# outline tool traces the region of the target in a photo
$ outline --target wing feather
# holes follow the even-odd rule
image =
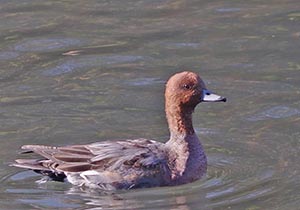
[[[134,180],[143,180],[142,184],[149,179],[138,179],[142,175],[148,178],[152,176],[157,178],[156,173],[165,173],[155,169],[166,168],[164,153],[163,149],[164,147],[162,143],[144,139],[137,139],[135,140],[111,141],[98,142],[86,145],[75,145],[71,146],[55,147],[40,145],[23,145],[22,149],[33,152],[44,157],[41,159],[18,159],[13,165],[15,166],[34,170],[42,174],[54,177],[59,176],[63,174],[67,176],[68,180],[79,185],[86,184],[85,182],[93,183],[99,186],[105,184],[106,188],[108,183],[115,185],[120,182],[118,186],[137,186]],[[62,177],[58,177],[60,181]]]

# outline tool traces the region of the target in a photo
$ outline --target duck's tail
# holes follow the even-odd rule
[[[9,165],[12,166],[22,168],[32,170],[37,173],[50,177],[52,180],[59,181],[64,181],[65,177],[66,177],[64,173],[57,172],[56,170],[52,170],[52,166],[53,162],[46,157],[43,153],[44,158],[38,159],[18,159],[14,161],[16,162]],[[52,147],[40,145],[25,145],[20,148],[24,150],[26,150],[21,152],[21,154],[34,153],[40,154],[39,150],[48,150],[55,149],[55,147]]]

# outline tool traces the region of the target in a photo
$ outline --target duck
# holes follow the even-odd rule
[[[192,114],[196,106],[202,102],[226,102],[226,98],[211,92],[206,88],[205,84],[199,75],[191,71],[184,71],[175,74],[167,81],[165,91],[165,112],[170,134],[170,138],[165,143],[145,138],[108,141],[100,141],[96,143],[61,146],[31,145],[23,145],[21,148],[24,154],[33,153],[42,157],[35,159],[18,159],[11,165],[16,167],[28,169],[41,174],[49,180],[60,181],[66,181],[76,186],[106,190],[116,190],[168,186],[174,186],[189,183],[198,180],[206,173],[207,167],[207,159],[202,145],[198,137],[195,132],[192,121]]]

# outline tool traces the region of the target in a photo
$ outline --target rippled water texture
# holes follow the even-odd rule
[[[19,1],[1,1],[0,36],[0,142],[1,146],[0,189],[0,209],[201,209],[223,210],[228,209],[254,210],[277,209],[300,209],[300,169],[299,165],[300,137],[300,2],[295,0],[243,1],[181,1],[145,1],[25,1]],[[168,140],[168,128],[165,120],[163,95],[165,82],[170,75],[183,69],[192,69],[200,73],[210,89],[226,97],[229,102],[220,104],[201,104],[194,112],[194,125],[207,153],[209,165],[207,175],[199,181],[182,186],[135,190],[107,193],[73,187],[69,183],[46,182],[35,182],[41,178],[38,174],[8,166],[18,156],[19,147],[24,144],[66,145],[113,139],[121,139],[143,137],[164,141]]]

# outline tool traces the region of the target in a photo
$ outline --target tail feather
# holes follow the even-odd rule
[[[22,153],[34,153],[43,156],[39,159],[18,159],[10,166],[13,166],[32,170],[45,176],[49,176],[53,180],[59,181],[63,181],[66,176],[64,172],[75,172],[89,170],[92,168],[92,163],[91,165],[89,161],[93,156],[90,151],[81,145],[77,145],[62,147],[56,147],[41,145],[25,145],[20,148],[25,151]]]
[[[48,176],[51,180],[58,181],[64,181],[64,180],[66,177],[64,173],[56,172],[58,171],[53,171],[49,168],[45,167],[41,164],[40,160],[34,159],[18,159],[14,161],[16,162],[10,165],[12,166],[32,170],[37,173],[41,174],[44,176]]]
[[[19,163],[17,159],[16,162],[16,163],[11,164],[11,166],[15,166],[16,167],[28,169],[33,170],[46,171],[50,171],[49,169],[38,164],[28,163],[22,162],[24,163]]]
[[[50,146],[40,145],[23,145],[21,148],[21,149],[26,150],[34,151],[39,150],[46,150],[53,149],[57,149],[57,147]]]
[[[47,146],[43,145],[24,145],[20,148],[27,151],[24,153],[28,153],[32,152],[37,154],[40,155],[46,159],[54,161],[54,162],[57,161],[59,162],[59,160],[55,159],[53,155],[54,154],[57,152],[58,148],[58,147]]]

